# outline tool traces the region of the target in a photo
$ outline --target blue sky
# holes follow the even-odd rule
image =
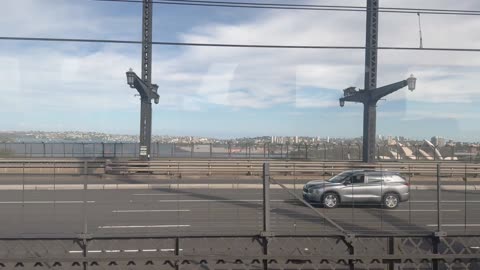
[[[153,46],[153,82],[159,84],[160,104],[154,106],[153,127],[154,134],[232,137],[273,135],[278,136],[311,136],[354,137],[362,135],[362,107],[353,103],[341,108],[337,104],[343,88],[363,85],[364,63],[363,50],[284,50]],[[140,71],[140,45],[22,42],[0,41],[0,95],[1,130],[45,130],[52,131],[75,130],[134,134],[138,133],[139,101],[126,83],[125,72],[129,68]],[[479,141],[480,129],[476,124],[480,117],[480,93],[476,84],[480,67],[480,55],[475,53],[391,51],[380,51],[378,86],[406,79],[412,72],[418,79],[418,87],[413,93],[404,89],[378,104],[378,134],[428,138],[437,135],[459,140]],[[304,45],[364,45],[365,13],[351,13],[191,7],[168,5],[154,5],[154,41],[164,41]],[[4,15],[0,19],[0,36],[17,36],[114,39],[140,40],[141,35],[141,5],[129,3],[108,3],[85,0],[2,0]],[[480,48],[480,19],[476,16],[445,16],[423,15],[424,46]],[[380,46],[418,46],[418,23],[416,15],[382,13],[380,24]],[[385,0],[380,3],[388,7],[404,7],[480,9],[478,1],[429,0],[425,1],[403,0]],[[364,1],[312,1],[302,3],[362,5]]]

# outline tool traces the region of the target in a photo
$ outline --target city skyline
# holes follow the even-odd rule
[[[63,140],[68,141],[82,141],[82,139],[100,141],[107,139],[107,141],[137,141],[139,137],[137,134],[125,134],[105,133],[92,131],[88,132],[78,131],[64,131],[60,132],[48,131],[0,131],[0,142],[2,138],[19,138],[44,139],[52,141],[59,141]],[[154,140],[174,139],[185,141],[218,141],[241,140],[262,140],[268,142],[281,144],[286,142],[295,143],[306,141],[311,142],[325,142],[347,140],[353,141],[358,140],[360,141],[362,137],[345,137],[323,136],[311,136],[293,135],[287,136],[265,135],[246,137],[234,137],[226,138],[211,136],[153,134],[152,134]],[[377,134],[377,141],[388,141],[393,140],[400,141],[418,141],[427,140],[435,144],[444,145],[449,142],[456,142],[453,139],[437,135],[426,138],[419,138],[407,137],[399,135],[391,135]],[[460,142],[479,142],[477,141],[457,141]]]

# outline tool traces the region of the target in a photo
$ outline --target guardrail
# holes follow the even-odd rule
[[[264,160],[191,160],[187,159],[169,160],[158,160],[146,162],[132,161],[87,160],[69,159],[54,160],[44,159],[17,159],[15,160],[0,160],[0,174],[38,174],[42,175],[57,174],[77,175],[84,174],[109,174],[126,175],[139,173],[145,174],[175,176],[179,177],[188,176],[260,176],[262,172],[262,167]],[[333,175],[347,170],[360,169],[376,169],[394,171],[405,175],[436,176],[436,165],[441,164],[441,177],[478,177],[480,173],[480,164],[471,163],[449,162],[438,163],[434,162],[385,162],[373,164],[368,164],[357,162],[336,162],[288,161],[270,160],[271,174],[278,176],[324,176]]]
[[[97,160],[85,160],[65,159],[61,160],[41,159],[31,159],[25,160],[21,159],[13,160],[0,160],[0,174],[38,174],[42,175],[59,174],[57,175],[65,174],[70,175],[93,174],[105,174],[105,161]]]
[[[433,176],[437,175],[436,167],[439,163],[442,169],[441,176],[452,177],[477,177],[480,173],[480,164],[448,162],[443,163],[429,162],[405,163],[401,162],[388,162],[372,164],[368,164],[357,162],[310,162],[270,160],[270,170],[273,175],[310,175],[314,176],[323,175],[332,175],[346,170],[359,169],[374,169],[389,170],[401,173],[407,175],[416,175]],[[153,174],[182,176],[195,175],[209,176],[220,175],[246,175],[259,176],[262,172],[262,166],[264,161],[258,160],[176,160],[158,160],[148,162],[126,161],[106,162],[106,173],[111,174],[125,174],[146,173]]]

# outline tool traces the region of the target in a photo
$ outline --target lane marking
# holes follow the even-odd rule
[[[436,200],[433,200],[429,201],[410,201],[413,203],[437,203],[437,201]],[[450,200],[452,201],[441,201],[441,203],[465,203],[465,201],[457,200],[456,201]],[[466,201],[468,203],[480,203],[480,201]]]
[[[464,226],[469,227],[480,227],[480,224],[465,224],[467,225],[463,224],[443,224],[440,226],[445,227],[466,227]],[[439,225],[435,224],[429,224],[425,226],[429,227],[436,227]]]
[[[238,200],[234,199],[216,200],[200,200],[192,199],[190,200],[157,200],[157,202],[263,202],[263,200],[257,200],[247,199],[243,200],[239,199]],[[270,202],[289,202],[293,200],[291,200],[270,200]]]
[[[80,250],[73,250],[71,251],[68,252],[72,254],[78,253],[82,253],[84,251]]]
[[[143,249],[142,252],[156,252],[159,250],[155,249]]]
[[[386,210],[389,212],[437,212],[437,210],[425,210],[421,209],[415,210],[410,210],[406,209],[408,210]],[[443,212],[459,212],[462,210],[440,210]]]
[[[181,196],[186,194],[175,193],[171,194],[166,194],[150,193],[141,193],[137,194],[132,194],[132,196]]]
[[[160,249],[161,252],[173,252],[176,250],[174,249]],[[183,251],[183,249],[179,249],[179,251]]]
[[[102,253],[102,250],[88,250],[87,253]]]
[[[0,204],[54,204],[52,203],[61,204],[82,204],[85,202],[83,201],[1,201]],[[97,201],[87,201],[87,203],[94,203]]]
[[[119,250],[105,250],[106,253],[118,253],[122,251]]]
[[[110,226],[98,226],[99,229],[114,229],[133,228],[173,228],[186,227],[190,227],[190,225],[112,225]]]
[[[132,253],[139,252],[139,250],[137,249],[133,249],[135,250],[124,250],[124,252],[128,253]]]
[[[177,210],[114,210],[111,212],[116,213],[140,213],[157,212],[189,212],[192,210],[186,209],[179,209]]]

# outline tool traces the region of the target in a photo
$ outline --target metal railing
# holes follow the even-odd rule
[[[362,144],[350,143],[286,144],[272,144],[268,143],[260,144],[177,144],[173,143],[169,144],[156,142],[152,144],[152,158],[231,158],[240,159],[244,158],[251,159],[291,159],[337,161],[346,160],[361,160]],[[66,143],[0,143],[0,157],[37,158],[137,158],[139,151],[139,143],[75,143]],[[420,144],[406,147],[401,147],[397,145],[377,144],[377,160],[441,161],[452,161],[475,162],[480,160],[479,153],[480,148],[466,145],[460,146],[449,146],[434,148]]]
[[[423,188],[413,190],[414,186],[425,180],[414,174],[408,176],[412,194],[410,199],[399,211],[358,203],[334,210],[324,209],[301,199],[304,179],[283,179],[275,171],[275,163],[261,163],[261,175],[249,180],[233,177],[230,187],[212,185],[204,187],[211,190],[202,191],[198,185],[203,179],[173,179],[168,188],[160,183],[147,185],[143,191],[135,191],[138,178],[119,177],[115,193],[102,193],[108,190],[97,185],[101,178],[95,178],[85,169],[76,183],[66,184],[54,181],[64,181],[55,169],[51,171],[52,189],[25,189],[29,185],[41,180],[35,176],[21,175],[21,187],[6,189],[13,197],[15,192],[21,192],[22,201],[7,201],[13,205],[18,205],[23,223],[14,222],[15,215],[3,207],[2,236],[0,240],[0,267],[8,269],[13,268],[110,269],[126,268],[187,269],[193,267],[231,269],[346,269],[478,269],[480,254],[480,218],[476,213],[479,193],[467,171],[470,164],[465,164],[463,179],[453,179],[444,172],[443,164],[435,164],[436,175]],[[102,233],[102,227],[115,227],[110,223],[105,226],[100,219],[106,216],[119,224],[126,221],[140,223],[148,217],[139,218],[137,211],[147,211],[150,219],[161,205],[169,205],[168,211],[183,211],[190,207],[189,212],[199,211],[198,216],[169,215],[165,212],[150,221],[181,224],[190,222],[191,228],[153,231],[147,225],[134,232],[126,230],[108,234]],[[55,233],[49,228],[42,228],[41,216],[54,213],[47,223],[53,226],[64,223],[77,225],[71,232],[59,231]],[[4,233],[12,230],[8,224],[12,223],[13,229],[29,228],[30,219],[35,220],[35,233],[8,236]],[[38,207],[29,203],[48,203],[37,198],[44,192],[48,192],[52,208]],[[70,196],[82,197],[77,207],[66,204],[67,200],[61,193],[66,190]],[[121,219],[117,206],[126,202],[130,207],[123,212],[126,219]],[[140,196],[151,195],[162,199],[135,199]],[[2,182],[9,179],[7,175],[1,175],[2,189],[8,185]],[[237,196],[242,193],[253,197],[244,200]],[[241,188],[242,183],[258,186]],[[107,209],[109,213],[105,212],[96,213],[97,209]],[[108,197],[120,193],[116,200]],[[5,193],[1,200],[9,200]],[[36,183],[39,187],[47,183]],[[74,184],[80,187],[68,188]]]

